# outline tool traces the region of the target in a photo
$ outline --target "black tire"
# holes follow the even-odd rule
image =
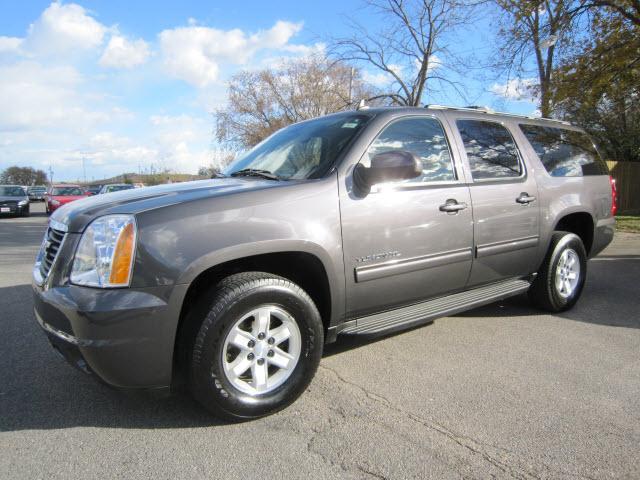
[[[561,312],[571,309],[577,302],[582,292],[586,278],[587,270],[587,255],[582,240],[577,235],[567,232],[559,231],[553,233],[549,249],[541,266],[537,276],[528,292],[529,299],[534,306],[552,312]],[[580,268],[577,284],[570,295],[566,296],[562,295],[556,285],[556,272],[561,256],[566,249],[570,249],[577,254]]]
[[[25,217],[30,217],[30,209],[28,209],[22,213],[22,216]]]
[[[223,279],[213,290],[213,298],[194,339],[190,357],[189,378],[189,388],[195,398],[206,408],[216,416],[230,420],[246,420],[268,415],[284,408],[297,399],[305,390],[316,372],[321,358],[324,341],[324,333],[322,321],[316,305],[305,291],[294,283],[284,278],[261,272],[247,272],[232,275]],[[273,390],[263,394],[247,394],[234,386],[224,373],[223,360],[225,338],[237,321],[253,309],[264,305],[274,305],[290,314],[299,328],[301,340],[301,348],[298,362],[285,382]]]

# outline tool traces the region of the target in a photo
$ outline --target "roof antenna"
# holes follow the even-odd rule
[[[366,101],[363,97],[363,99],[361,99],[356,109],[357,110],[365,110],[369,108],[369,107],[370,106],[366,105]]]

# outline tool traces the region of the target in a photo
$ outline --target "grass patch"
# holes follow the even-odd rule
[[[640,233],[640,216],[616,216],[616,228],[620,231],[636,233]]]

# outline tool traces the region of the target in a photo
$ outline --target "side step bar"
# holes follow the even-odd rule
[[[416,304],[347,321],[339,332],[341,334],[364,335],[377,335],[407,328],[428,322],[436,318],[458,313],[527,291],[530,286],[530,282],[522,279],[512,280],[500,282]]]

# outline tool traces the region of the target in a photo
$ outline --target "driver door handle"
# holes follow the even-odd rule
[[[527,192],[523,192],[516,198],[516,202],[522,204],[522,205],[526,205],[536,200],[536,196],[530,196]]]
[[[461,210],[467,209],[467,204],[463,202],[459,203],[454,199],[448,199],[445,203],[439,206],[439,210],[443,212],[452,213],[456,213]]]

